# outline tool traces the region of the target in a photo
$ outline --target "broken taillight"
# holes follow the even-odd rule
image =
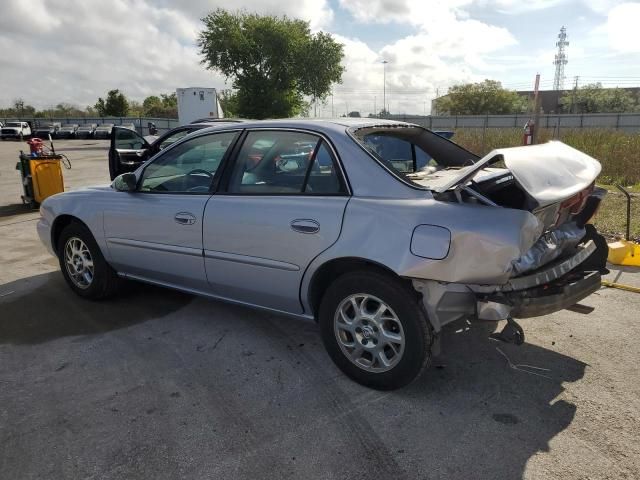
[[[576,215],[582,211],[586,204],[587,200],[595,188],[595,183],[591,183],[588,187],[561,203],[558,210],[555,226],[557,226],[563,223],[568,215]]]

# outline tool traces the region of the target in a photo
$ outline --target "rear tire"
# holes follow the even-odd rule
[[[58,248],[58,255],[61,271],[67,283],[74,292],[81,297],[93,300],[97,300],[113,296],[117,291],[120,281],[115,271],[105,260],[93,236],[88,228],[82,224],[75,222],[64,227],[57,242]]]
[[[431,326],[422,307],[417,293],[398,279],[380,272],[371,270],[344,274],[334,281],[324,294],[319,311],[319,321],[324,345],[335,364],[349,377],[362,385],[381,390],[391,390],[405,386],[417,378],[430,363],[433,338]]]

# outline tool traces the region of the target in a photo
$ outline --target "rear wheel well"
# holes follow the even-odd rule
[[[323,296],[329,286],[336,278],[347,273],[357,271],[374,271],[386,275],[399,281],[412,289],[410,281],[399,276],[391,269],[378,263],[360,258],[350,257],[348,258],[341,258],[332,260],[322,265],[314,274],[309,286],[308,295],[309,304],[316,321]]]
[[[77,223],[84,226],[88,228],[85,223],[76,217],[69,215],[59,215],[55,220],[52,227],[51,234],[51,243],[53,248],[55,252],[58,252],[58,241],[63,230],[67,226],[73,223]]]

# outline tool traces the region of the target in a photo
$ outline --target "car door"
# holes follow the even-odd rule
[[[133,192],[114,192],[108,204],[103,207],[104,230],[111,263],[117,271],[142,279],[199,291],[208,289],[203,260],[202,229],[204,208],[210,197],[213,183],[219,174],[221,165],[239,133],[234,131],[204,135],[192,138],[168,148],[145,167],[138,175],[137,189]]]
[[[109,171],[111,180],[123,173],[134,171],[150,157],[150,144],[139,134],[135,131],[124,127],[114,126],[111,131],[109,154]]]
[[[211,290],[216,295],[237,301],[292,313],[302,313],[299,291],[303,273],[312,260],[336,241],[340,233],[344,211],[349,198],[346,183],[330,144],[319,135],[307,132],[265,129],[258,129],[247,132],[232,165],[227,168],[221,190],[212,197],[205,209],[203,228],[203,242],[206,271]]]

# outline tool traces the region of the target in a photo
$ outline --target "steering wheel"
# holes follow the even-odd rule
[[[198,185],[187,189],[188,192],[199,192],[204,193],[209,191],[211,185]],[[195,169],[188,172],[186,176],[197,174],[204,174],[212,180],[213,180],[214,176],[211,172],[203,169]]]

